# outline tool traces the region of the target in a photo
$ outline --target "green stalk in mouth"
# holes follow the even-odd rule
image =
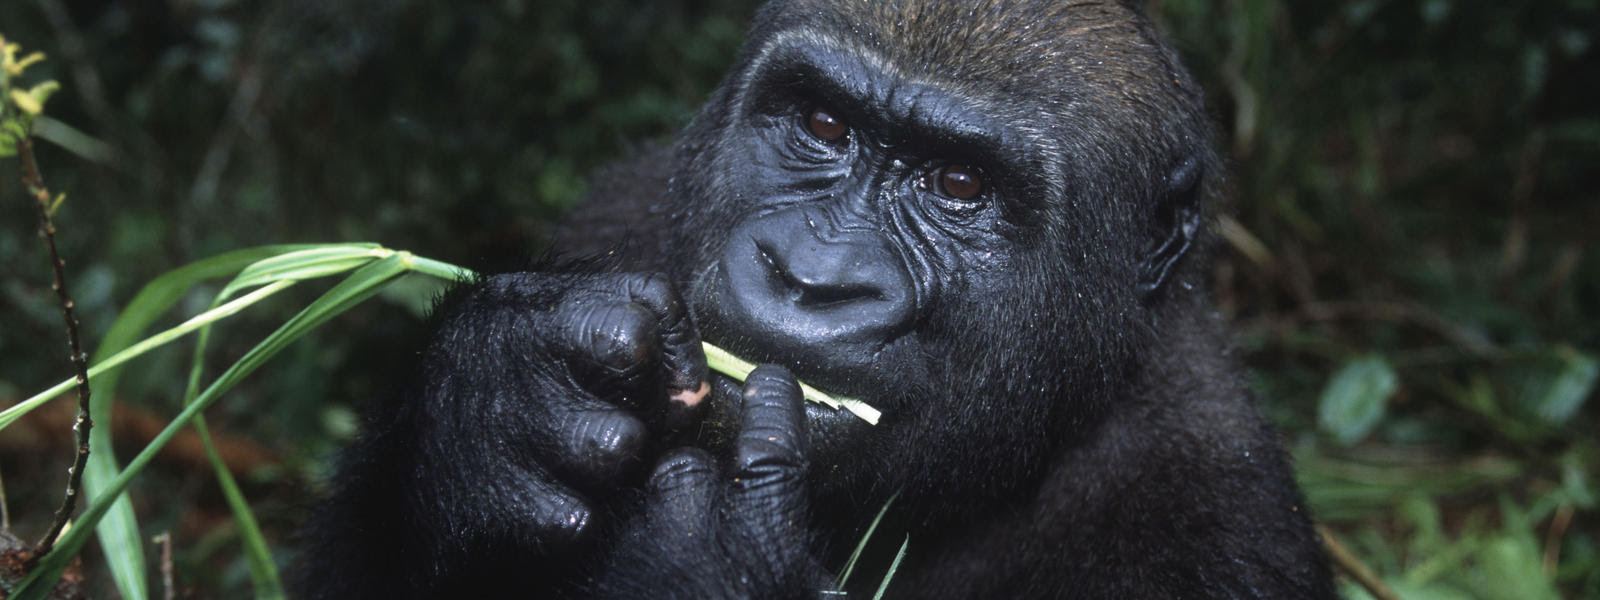
[[[800,386],[806,399],[837,410],[842,408],[871,424],[876,425],[881,415],[880,411],[861,401],[849,398],[832,396],[802,382]],[[727,351],[708,343],[702,343],[709,367],[713,370],[722,373],[739,381],[744,381],[756,365],[736,357]]]

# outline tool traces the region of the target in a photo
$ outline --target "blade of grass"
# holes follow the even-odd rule
[[[884,595],[898,568],[905,556],[909,545],[909,535],[907,535],[880,583],[880,584],[873,597],[873,600],[880,600]]]
[[[259,600],[284,600],[286,595],[269,547],[252,510],[233,476],[213,444],[203,415],[197,415],[193,424],[216,474],[218,483],[235,518],[251,575],[255,596]]]
[[[285,253],[260,260],[244,268],[219,294],[219,298],[225,298],[242,289],[285,279],[308,279],[340,274],[362,266],[376,259],[385,258],[396,253],[377,244],[351,244],[325,245]]]
[[[899,491],[896,491],[884,504],[880,509],[859,541],[856,547],[848,559],[836,581],[838,587],[843,588],[848,580],[860,556],[863,552],[874,534],[877,527],[884,517],[890,507],[898,497]]]
[[[104,364],[106,358],[132,345],[152,323],[174,305],[198,282],[235,273],[251,264],[271,256],[310,247],[298,245],[270,245],[233,251],[189,264],[164,274],[144,286],[114,322],[94,354],[94,364]],[[129,499],[124,495],[119,497],[110,514],[98,525],[99,541],[113,579],[123,598],[130,600],[145,600],[148,595],[142,537]],[[120,467],[112,450],[111,427],[96,427],[90,433],[91,452],[85,474],[85,491],[91,498],[107,486]],[[115,369],[105,373],[95,385],[98,393],[91,397],[91,419],[101,423],[110,423],[118,373]]]
[[[409,259],[409,268],[413,271],[429,275],[454,282],[473,280],[479,276],[476,272],[466,268],[423,257],[411,255]]]
[[[126,362],[156,348],[160,347],[204,326],[237,313],[245,308],[294,284],[294,281],[281,281],[261,288],[216,308],[197,315],[181,324],[139,342],[98,363],[89,369],[91,384],[113,377],[116,369]],[[54,386],[0,412],[0,431],[27,413],[70,389],[74,384],[73,379],[67,379]]]
[[[375,259],[392,256],[395,252],[370,243],[315,248],[287,253],[253,263],[240,272],[214,299],[213,306],[221,305],[237,290],[254,285],[335,275],[363,266]],[[234,518],[250,571],[256,599],[281,600],[286,596],[268,544],[251,509],[230,470],[213,444],[205,418],[203,414],[196,416],[193,424]],[[184,405],[192,404],[198,394],[205,363],[205,354],[212,328],[207,324],[198,333],[184,399]]]
[[[320,324],[377,293],[383,284],[406,271],[412,262],[410,253],[401,252],[360,269],[320,297],[239,359],[178,415],[138,454],[103,493],[95,499],[79,518],[77,526],[69,530],[50,553],[40,559],[38,565],[15,589],[12,598],[20,600],[44,599],[68,564],[88,539],[91,526],[97,523],[111,506],[111,499],[123,492],[132,480],[177,433],[224,393],[289,344]]]
[[[138,292],[109,330],[95,354],[96,362],[133,344],[148,326],[178,302],[187,291],[199,282],[235,274],[252,264],[268,258],[286,253],[319,247],[315,245],[269,245],[233,251],[195,262],[166,273],[147,284]]]

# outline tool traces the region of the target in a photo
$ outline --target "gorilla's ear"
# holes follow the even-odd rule
[[[1157,207],[1156,223],[1166,230],[1166,236],[1160,244],[1144,258],[1141,264],[1139,287],[1146,296],[1162,286],[1174,266],[1189,249],[1198,235],[1202,221],[1201,196],[1201,182],[1205,165],[1200,155],[1192,155],[1180,163],[1168,176],[1165,189]]]

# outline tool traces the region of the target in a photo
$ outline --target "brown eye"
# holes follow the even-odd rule
[[[812,110],[806,119],[807,130],[814,136],[824,141],[833,142],[842,139],[848,132],[848,127],[840,120],[821,108],[817,108]]]
[[[952,198],[962,200],[970,200],[979,196],[983,189],[983,183],[979,174],[975,169],[961,165],[948,165],[939,169],[933,174],[940,193]]]

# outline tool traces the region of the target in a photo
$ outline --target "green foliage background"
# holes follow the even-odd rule
[[[1283,426],[1316,513],[1408,598],[1600,598],[1600,522],[1592,480],[1600,472],[1595,391],[1600,329],[1600,8],[1594,0],[1505,3],[1361,0],[1291,3],[1154,0],[1148,4],[1208,88],[1233,166],[1234,203],[1214,279],[1221,310],[1239,326],[1241,355],[1253,366],[1267,411]],[[237,248],[268,243],[368,240],[481,269],[515,263],[536,250],[552,219],[581,198],[586,173],[682,126],[731,60],[754,4],[747,0],[445,2],[441,0],[72,2],[0,2],[0,33],[51,58],[29,72],[63,83],[39,127],[41,159],[49,186],[70,196],[57,219],[87,339],[95,340],[139,285],[180,264]],[[291,552],[293,524],[327,453],[352,435],[351,405],[382,394],[419,333],[413,303],[395,301],[356,311],[310,343],[302,343],[211,411],[213,431],[270,455],[241,476],[279,550]],[[68,375],[45,261],[11,160],[0,171],[0,405],[32,393]],[[174,531],[180,581],[207,596],[236,597],[250,586],[208,468],[175,461],[141,481],[134,494],[148,531]],[[0,431],[0,463],[15,528],[30,538],[54,506],[69,453],[62,422]],[[156,415],[171,415],[183,390],[178,350],[124,376],[119,401]],[[265,317],[249,333],[213,339],[219,358],[235,357],[274,322]]]

